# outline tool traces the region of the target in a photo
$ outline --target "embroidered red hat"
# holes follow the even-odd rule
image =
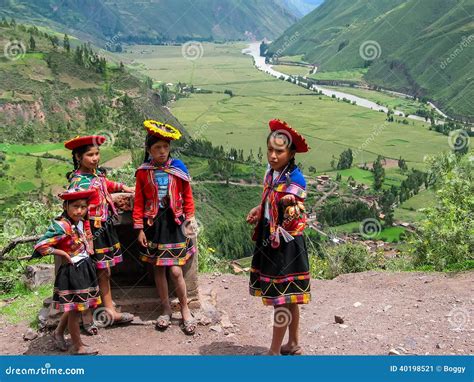
[[[297,153],[304,153],[309,151],[310,149],[304,137],[295,130],[285,122],[278,119],[274,119],[269,121],[270,130],[273,132],[280,131],[282,134],[289,135],[291,142],[295,145]]]
[[[89,145],[99,146],[106,142],[106,138],[103,136],[97,135],[94,135],[90,136],[78,136],[67,141],[64,144],[67,149],[73,150],[77,148],[82,146]]]
[[[58,196],[63,200],[67,201],[83,199],[88,199],[97,191],[89,189],[87,190],[76,188],[74,189],[72,188],[59,194]]]

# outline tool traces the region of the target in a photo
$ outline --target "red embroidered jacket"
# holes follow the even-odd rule
[[[152,224],[153,220],[158,213],[160,203],[158,193],[159,189],[154,176],[154,170],[160,170],[169,174],[168,193],[170,204],[172,210],[177,224],[181,225],[184,220],[194,217],[194,204],[189,174],[182,161],[170,158],[164,165],[160,166],[153,163],[145,163],[138,168],[136,174],[136,179],[135,196],[133,212],[134,229],[143,229],[144,225],[144,218],[148,218],[148,224]]]
[[[92,235],[90,229],[90,224],[88,220],[83,221],[83,234],[64,216],[62,215],[53,220],[47,231],[34,247],[35,251],[43,255],[48,255],[55,249],[59,249],[64,251],[72,257],[81,253],[85,250],[89,255],[93,253]]]

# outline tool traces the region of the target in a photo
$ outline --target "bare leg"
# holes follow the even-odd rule
[[[272,342],[268,354],[271,355],[279,355],[280,353],[282,343],[288,327],[291,322],[292,317],[291,312],[287,305],[277,306],[274,309],[274,318],[273,331]]]
[[[74,351],[77,352],[83,351],[85,346],[81,340],[79,322],[79,315],[80,313],[76,311],[70,311],[68,315],[68,330],[71,336],[71,339],[73,343]]]
[[[292,349],[296,349],[299,345],[299,320],[300,316],[299,311],[299,304],[289,304],[288,307],[292,315],[292,319],[289,325],[289,336],[288,341],[282,348],[283,352],[284,351],[290,352]]]
[[[107,312],[112,316],[113,320],[117,320],[121,318],[121,313],[116,312],[115,308],[113,304],[111,289],[110,284],[110,269],[106,268],[107,269],[97,269],[98,281],[101,296],[102,300]]]
[[[169,297],[168,291],[168,287],[166,275],[166,267],[158,266],[154,268],[154,272],[155,284],[161,301],[161,305],[163,309],[163,314],[167,315],[171,315],[172,312]]]
[[[55,331],[55,335],[58,337],[64,337],[64,333],[66,328],[68,324],[68,318],[69,312],[64,312],[61,317],[58,325]]]
[[[178,297],[180,304],[182,316],[183,320],[187,321],[192,319],[192,316],[188,306],[187,297],[187,290],[186,285],[183,274],[182,268],[179,266],[172,266],[170,270],[173,278],[174,283],[176,287],[176,293]]]

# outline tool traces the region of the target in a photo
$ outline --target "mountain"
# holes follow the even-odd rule
[[[280,0],[282,6],[286,8],[296,17],[300,18],[304,16],[309,13],[322,4],[324,0]]]
[[[471,101],[474,97],[474,68],[472,64],[474,56],[474,22],[472,16],[474,12],[474,0],[328,0],[319,7],[291,27],[270,46],[269,55],[283,48],[283,55],[303,55],[303,59],[318,65],[318,71],[329,72],[368,67],[364,80],[371,84],[430,99],[450,116],[474,121],[474,109]],[[299,36],[296,40],[290,36]]]
[[[60,1],[48,0],[0,0],[0,16],[11,17],[57,28],[67,28],[71,34],[105,44],[124,42],[137,43],[157,43],[173,40],[182,41],[192,39],[223,40],[275,38],[298,19],[286,8],[279,5],[276,0],[201,0],[197,1],[185,0],[145,0],[138,2],[123,0],[64,0]]]

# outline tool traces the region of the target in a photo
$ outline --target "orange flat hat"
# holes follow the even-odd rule
[[[289,135],[293,144],[295,145],[297,153],[304,153],[309,151],[310,149],[304,137],[295,130],[285,122],[278,119],[274,119],[269,121],[270,130],[273,132],[280,131],[284,134]]]
[[[65,142],[64,146],[68,149],[73,150],[77,148],[82,146],[89,145],[99,146],[106,142],[106,138],[103,136],[97,135],[94,135],[90,136],[78,136]]]

